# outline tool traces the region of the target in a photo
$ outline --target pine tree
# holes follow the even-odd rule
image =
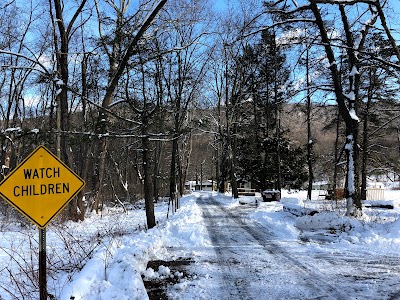
[[[303,152],[300,148],[292,149],[289,142],[285,137],[285,133],[280,124],[280,115],[283,105],[287,102],[286,87],[289,83],[289,69],[285,66],[286,60],[282,47],[276,44],[275,33],[271,31],[263,31],[258,44],[245,46],[242,54],[236,61],[235,67],[241,70],[243,86],[241,96],[239,101],[240,105],[238,121],[237,137],[238,169],[239,177],[246,181],[250,180],[257,183],[261,189],[271,188],[280,189],[283,185],[298,186],[306,180],[305,167],[305,157]]]

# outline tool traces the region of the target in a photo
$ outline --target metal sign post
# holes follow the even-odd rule
[[[47,279],[46,275],[47,271],[46,260],[46,230],[45,228],[43,229],[39,229],[39,284],[40,296],[40,300],[47,300]]]

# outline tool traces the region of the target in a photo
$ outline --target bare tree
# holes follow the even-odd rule
[[[138,53],[138,46],[140,41],[162,8],[166,4],[167,0],[159,0],[161,1],[147,2],[141,6],[134,16],[125,16],[130,3],[130,1],[121,1],[119,6],[113,2],[109,2],[110,9],[114,10],[115,16],[114,28],[111,40],[111,46],[106,42],[111,39],[104,37],[102,19],[98,1],[96,1],[96,6],[99,18],[99,30],[101,39],[102,47],[109,59],[109,65],[108,80],[101,106],[97,123],[97,133],[99,136],[97,148],[99,152],[97,163],[97,175],[95,181],[94,192],[93,209],[99,211],[100,198],[105,170],[106,156],[108,145],[108,141],[105,135],[107,134],[108,120],[107,112],[108,108],[112,103],[120,80],[124,73],[130,59]],[[150,217],[148,227],[150,228],[155,226],[155,222]]]
[[[360,68],[359,58],[357,54],[364,49],[364,43],[370,27],[377,19],[377,14],[368,7],[361,7],[357,6],[359,1],[350,2],[338,1],[321,1],[310,0],[306,6],[296,7],[292,10],[287,7],[279,7],[279,4],[270,3],[269,7],[273,10],[281,12],[281,23],[292,23],[295,19],[290,19],[297,14],[305,11],[312,12],[314,19],[305,20],[314,24],[319,32],[320,40],[326,54],[334,92],[341,116],[345,123],[346,127],[346,144],[345,149],[347,160],[346,193],[347,203],[347,214],[355,216],[360,215],[362,207],[360,199],[359,184],[359,151],[358,147],[359,139],[359,119],[357,115],[359,102]],[[342,45],[347,51],[348,71],[346,83],[342,84],[342,77],[338,67],[338,61],[335,51],[336,44],[334,42],[321,9],[322,3],[336,4],[339,10],[343,29],[345,37],[342,41]],[[355,28],[351,27],[345,7],[345,5],[356,5],[358,9],[363,9],[361,14],[357,15],[359,19],[366,13],[371,12],[371,17],[366,21],[366,25],[359,28]],[[298,18],[297,22],[303,22],[305,19]],[[354,38],[357,33],[359,39]]]
[[[72,35],[76,32],[75,23],[80,15],[86,3],[86,0],[82,0],[73,14],[68,24],[66,24],[64,9],[65,5],[62,0],[49,0],[50,12],[51,19],[53,22],[53,38],[57,69],[57,78],[54,79],[57,87],[56,93],[57,113],[57,139],[56,148],[58,157],[66,161],[71,167],[73,164],[73,159],[68,149],[67,135],[60,133],[69,131],[70,114],[69,110],[70,102],[68,98],[69,78],[69,70],[70,66],[69,61],[69,48]],[[81,203],[78,208],[78,202],[74,200],[70,203],[68,208],[69,212],[69,217],[75,220],[83,219],[83,212]]]
[[[190,4],[180,0],[170,2],[169,10],[169,18],[175,20],[170,32],[166,33],[167,43],[166,47],[170,49],[170,53],[164,55],[164,58],[166,66],[164,76],[166,90],[165,94],[170,111],[173,125],[171,131],[172,144],[171,157],[169,180],[169,196],[174,212],[179,206],[179,197],[183,194],[184,184],[182,157],[179,151],[183,136],[188,133],[188,111],[199,97],[205,72],[208,62],[208,52],[202,43],[206,36],[204,28],[208,25],[202,23],[204,16],[207,12],[207,1],[195,1]]]

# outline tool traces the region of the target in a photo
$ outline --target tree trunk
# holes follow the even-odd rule
[[[105,169],[106,157],[108,146],[108,142],[107,138],[103,137],[103,138],[98,139],[96,145],[99,151],[97,154],[98,162],[96,169],[94,188],[93,203],[91,209],[91,211],[95,210],[97,214],[98,212],[99,214],[100,202],[100,196],[102,192],[103,178],[105,173]]]
[[[340,114],[338,110],[337,115],[336,126],[336,130],[334,156],[334,165],[333,184],[332,188],[333,190],[334,195],[338,186],[338,172],[339,154],[339,146],[340,126]]]
[[[231,165],[230,176],[231,182],[232,194],[235,199],[239,198],[238,189],[237,179],[236,174],[236,168],[237,148],[237,123],[235,122],[233,126],[233,135],[231,139],[230,137],[231,147]]]
[[[142,145],[143,149],[142,151],[143,169],[144,191],[145,204],[146,210],[146,214],[147,226],[149,229],[155,227],[156,225],[154,210],[153,196],[151,187],[152,187],[151,181],[149,173],[150,164],[149,155],[149,139],[145,130],[145,128],[142,133]]]
[[[281,156],[280,137],[280,113],[278,108],[277,110],[277,114],[276,119],[277,117],[276,132],[276,150],[277,170],[277,176],[276,189],[281,192],[282,186],[282,179],[281,160]]]
[[[312,152],[313,144],[311,128],[311,111],[312,107],[310,91],[309,89],[311,85],[310,86],[309,67],[309,52],[307,47],[306,56],[306,73],[307,95],[307,153],[308,175],[308,179],[307,200],[311,200],[312,195],[313,177],[313,150]]]
[[[220,193],[225,193],[225,182],[224,178],[225,174],[224,169],[226,166],[225,161],[225,154],[226,152],[224,148],[225,143],[224,142],[225,138],[224,137],[224,133],[221,118],[222,115],[221,106],[222,95],[220,94],[218,97],[218,104],[217,108],[218,112],[218,131],[217,146],[217,153],[216,162],[217,160],[216,168],[217,188]]]
[[[182,183],[183,181],[183,187],[184,187],[187,180],[187,176],[189,171],[190,163],[190,159],[192,151],[192,132],[189,133],[189,134],[187,146],[186,153],[186,158],[185,169],[183,173],[183,178]],[[183,191],[180,193],[182,193]]]
[[[367,177],[368,155],[368,150],[369,144],[368,137],[369,129],[369,125],[370,109],[372,101],[373,86],[372,77],[372,68],[369,71],[369,77],[370,83],[368,87],[367,97],[367,101],[364,115],[363,130],[363,138],[362,155],[361,186],[361,200],[366,200],[367,188]]]
[[[277,171],[277,176],[276,189],[280,192],[281,192],[282,186],[282,179],[281,162],[281,158],[280,135],[280,105],[278,102],[278,88],[277,71],[278,73],[277,66],[277,58],[276,54],[277,52],[275,46],[276,48],[276,36],[275,31],[273,36],[274,40],[273,47],[274,55],[274,98],[275,106],[276,128],[276,149]]]
[[[182,195],[183,195],[184,189],[184,182],[183,167],[182,163],[183,153],[184,153],[183,148],[184,147],[182,144],[181,150],[178,144],[177,162],[178,180],[178,185],[177,187],[178,195],[176,203],[176,209],[180,208],[179,207],[179,200]]]
[[[57,78],[63,82],[57,82],[57,91],[58,105],[57,109],[59,110],[60,118],[60,126],[58,134],[60,139],[59,145],[57,145],[57,153],[61,154],[60,158],[65,162],[67,159],[67,148],[66,135],[61,133],[68,131],[69,127],[68,100],[67,88],[69,79],[68,64],[69,42],[69,34],[66,27],[65,27],[60,0],[54,0],[54,4],[59,32],[59,36],[60,48],[58,48],[57,40],[54,41],[55,45],[57,62],[57,71],[60,78]]]
[[[349,105],[346,104],[346,98],[344,95],[335,58],[327,32],[318,7],[315,1],[310,1],[310,7],[315,17],[317,25],[319,29],[321,37],[329,63],[329,67],[334,87],[334,90],[340,114],[345,122],[346,128],[346,144],[345,149],[347,160],[346,181],[347,215],[356,216],[360,215],[362,209],[359,190],[359,166],[358,131],[358,119],[356,118],[357,108],[356,104],[358,98],[357,79],[350,76],[350,89],[353,94],[353,99],[348,99]],[[356,66],[351,65],[352,68]]]
[[[160,163],[162,156],[163,153],[162,144],[160,141],[156,141],[155,143],[154,158],[154,171],[153,186],[153,190],[154,198],[156,202],[159,200],[160,194]]]
[[[223,137],[223,135],[221,136],[222,142],[222,148],[220,152],[220,163],[219,167],[220,171],[219,182],[218,188],[220,193],[225,193],[226,191],[226,180],[228,177],[228,169],[227,171],[228,160],[227,156],[229,151],[228,148],[226,138]]]
[[[89,166],[91,162],[90,158],[91,148],[91,141],[90,141],[82,148],[84,148],[83,163],[82,169],[80,173],[82,178],[88,178],[88,174]],[[84,188],[78,193],[77,198],[77,219],[83,221],[85,216],[85,208],[83,200],[85,193],[86,189]]]
[[[220,176],[219,159],[219,145],[217,141],[217,139],[215,139],[215,143],[216,147],[215,146],[214,152],[215,172],[216,190],[220,192],[219,187],[218,185]]]
[[[176,132],[173,137],[172,145],[171,160],[170,169],[169,190],[169,195],[171,206],[172,211],[175,212],[176,203],[175,203],[177,199],[177,191],[176,172],[177,174],[176,165],[177,165],[176,158],[178,150],[178,135]]]
[[[75,12],[67,27],[65,26],[63,14],[63,6],[60,0],[54,0],[54,7],[56,15],[56,22],[58,27],[59,41],[56,34],[54,34],[54,45],[56,52],[57,67],[58,77],[56,82],[57,114],[57,144],[56,149],[58,157],[72,167],[73,165],[73,160],[72,155],[68,150],[67,132],[69,131],[69,117],[68,94],[69,72],[68,55],[69,57],[69,41],[71,37],[71,30],[75,21],[81,12],[87,0],[83,0]],[[81,218],[79,215],[83,213],[78,206],[79,198],[72,201],[68,204],[68,218],[75,220]]]

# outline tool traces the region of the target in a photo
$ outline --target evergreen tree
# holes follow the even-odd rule
[[[302,184],[306,180],[305,157],[302,149],[292,149],[289,145],[289,141],[284,137],[284,132],[280,126],[280,114],[283,104],[287,102],[286,88],[289,83],[289,71],[286,65],[286,58],[282,48],[276,44],[275,33],[270,31],[263,31],[258,44],[245,46],[242,54],[236,61],[235,67],[241,70],[243,86],[239,102],[239,112],[237,132],[238,174],[240,178],[258,183],[260,189],[273,188],[279,189],[284,185],[290,186]]]

